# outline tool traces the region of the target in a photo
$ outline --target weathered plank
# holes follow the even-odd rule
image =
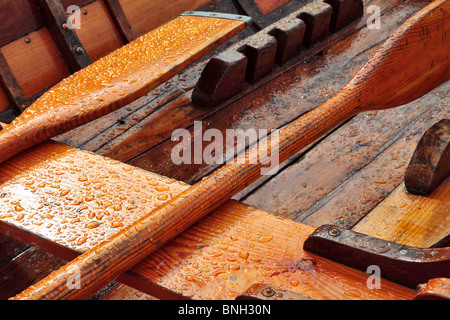
[[[403,183],[383,201],[370,212],[357,224],[352,229],[355,231],[371,235],[385,240],[413,246],[425,248],[433,246],[450,235],[450,181],[449,179],[428,196],[421,196],[408,193]]]
[[[418,101],[396,109],[363,114],[354,118],[325,139],[297,161],[286,168],[278,175],[244,198],[244,202],[317,227],[331,221],[343,227],[351,227],[399,185],[403,180],[408,163],[422,134],[438,120],[450,114],[445,97],[441,102],[441,97],[446,96],[450,88],[448,84]]]

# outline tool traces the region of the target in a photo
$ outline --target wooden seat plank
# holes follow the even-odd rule
[[[139,282],[135,283],[130,279],[123,279],[142,291],[151,290],[155,284],[194,299],[234,299],[254,283],[264,283],[285,289],[313,299],[410,299],[413,291],[390,282],[383,281],[381,290],[368,290],[366,282],[369,275],[305,252],[302,248],[304,240],[313,232],[315,228],[286,219],[274,216],[262,210],[231,200],[225,204],[133,268],[126,275],[135,274]]]
[[[188,290],[184,291],[187,292],[188,292]]]
[[[14,236],[67,258],[74,258],[73,251],[78,252],[84,251],[143,216],[188,187],[188,185],[144,171],[116,161],[78,150],[56,142],[50,142],[27,151],[0,166],[0,202],[2,203],[0,211],[0,229],[3,233]],[[46,245],[53,242],[58,244],[50,248]]]
[[[385,240],[423,248],[430,247],[444,239],[450,234],[450,178],[427,197],[408,193],[403,183],[383,201],[369,213],[357,224],[352,229],[355,231],[371,235]]]

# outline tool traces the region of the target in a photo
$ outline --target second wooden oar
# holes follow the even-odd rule
[[[392,108],[409,102],[423,95],[450,78],[450,0],[439,0],[430,4],[407,21],[379,50],[355,77],[346,86],[327,102],[294,122],[279,132],[279,147],[272,151],[270,141],[263,142],[251,149],[234,162],[226,165],[194,185],[178,196],[132,226],[77,258],[38,283],[18,295],[13,299],[79,299],[95,292],[144,258],[230,198],[237,192],[260,177],[260,171],[266,161],[257,158],[262,154],[278,157],[280,162],[285,160],[333,128],[360,112],[377,109]],[[81,290],[66,286],[66,280],[75,274],[80,276]]]
[[[0,132],[0,163],[32,146],[100,117],[124,106],[147,93],[172,77],[244,28],[250,21],[249,17],[227,14],[196,12],[188,12],[179,17],[120,48],[60,82],[44,94],[9,125],[2,125],[3,129]]]

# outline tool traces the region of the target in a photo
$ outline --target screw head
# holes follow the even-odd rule
[[[262,295],[266,297],[271,297],[275,295],[276,293],[276,291],[270,288],[266,288],[262,290]]]
[[[337,228],[333,228],[329,230],[328,233],[331,236],[335,237],[339,235],[340,235],[340,230],[336,229]]]
[[[83,48],[79,46],[77,46],[74,50],[76,54],[81,55],[83,55],[85,52]]]
[[[297,267],[301,270],[305,271],[310,269],[314,266],[314,262],[310,259],[306,259],[306,258],[301,260],[297,263]]]

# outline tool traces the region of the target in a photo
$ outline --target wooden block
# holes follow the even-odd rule
[[[301,12],[299,13],[298,18],[303,20],[306,24],[306,28],[304,46],[309,48],[320,42],[325,39],[328,34],[329,26],[331,21],[332,11],[332,7],[326,3],[315,1],[302,8]]]
[[[426,195],[430,193],[438,186],[450,176],[450,119],[443,119],[431,127],[423,136],[419,142],[413,155],[405,174],[405,186],[409,192],[417,194]]]

